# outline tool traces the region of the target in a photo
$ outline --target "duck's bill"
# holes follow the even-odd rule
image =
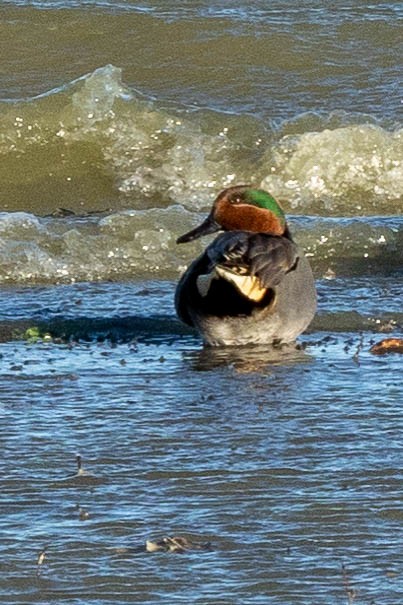
[[[177,244],[189,242],[201,237],[218,231],[222,229],[222,228],[214,219],[210,214],[203,223],[197,227],[185,234],[181,236],[177,239]]]

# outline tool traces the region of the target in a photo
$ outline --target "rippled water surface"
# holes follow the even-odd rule
[[[349,594],[357,594],[357,602],[395,604],[401,597],[401,494],[401,364],[399,356],[376,357],[367,351],[389,322],[370,309],[365,332],[356,331],[359,313],[343,312],[343,295],[339,293],[340,311],[328,314],[326,299],[336,290],[324,281],[320,289],[324,307],[311,333],[302,338],[305,350],[268,351],[259,348],[203,350],[198,339],[172,318],[173,283],[106,284],[10,289],[3,291],[0,383],[2,430],[2,557],[4,562],[0,596],[5,603],[91,602],[300,603],[348,603]],[[211,542],[211,551],[177,554],[145,552],[145,540],[174,534]],[[76,476],[75,455],[80,452],[88,475]],[[364,284],[349,283],[358,300]],[[345,331],[331,332],[331,325],[338,319]],[[36,557],[45,549],[45,560],[38,566]],[[381,289],[386,293],[391,284],[384,280]]]
[[[400,4],[395,2],[290,2],[122,1],[12,0],[0,4],[0,183],[0,534],[0,601],[9,605],[62,603],[78,605],[119,603],[294,604],[398,605],[402,600],[402,355],[373,355],[370,346],[386,337],[403,338],[403,262]],[[177,247],[176,238],[202,220],[219,189],[238,182],[252,182],[269,190],[285,207],[293,235],[310,259],[318,286],[318,314],[297,348],[203,349],[199,336],[178,321],[172,303],[177,278],[207,241]],[[147,553],[146,540],[185,535],[192,543],[211,543],[210,549]],[[81,454],[84,472],[77,475],[76,455]]]
[[[208,603],[260,602],[309,603],[348,602],[341,566],[346,565],[349,589],[356,591],[361,602],[398,603],[401,592],[401,453],[399,364],[391,359],[374,359],[365,350],[356,362],[351,358],[359,342],[353,337],[353,347],[345,353],[343,338],[309,347],[307,351],[267,363],[264,354],[221,353],[204,355],[194,338],[186,336],[113,347],[103,344],[66,346],[13,344],[1,347],[2,433],[3,555],[6,562],[2,582],[2,602],[123,602],[159,602],[163,600]],[[212,551],[180,555],[144,552],[146,537],[182,533],[212,541]],[[73,478],[76,451],[82,452],[89,477]],[[47,558],[37,571],[36,556],[46,546]],[[88,518],[80,519],[80,508],[88,512]]]

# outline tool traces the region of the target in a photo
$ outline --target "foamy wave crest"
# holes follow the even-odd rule
[[[172,275],[180,269],[181,261],[175,250],[174,231],[183,213],[182,209],[171,208],[166,210],[129,211],[111,215],[103,218],[75,219],[69,220],[41,219],[26,213],[0,213],[0,282],[69,282],[124,278],[129,276]]]
[[[178,204],[162,209],[156,208],[118,212],[103,216],[55,218],[39,218],[29,213],[0,213],[0,283],[14,282],[25,283],[43,282],[48,283],[69,283],[79,281],[114,280],[155,277],[159,278],[176,279],[186,266],[206,246],[206,241],[198,240],[186,246],[176,245],[176,238],[201,221],[202,214],[190,212]],[[391,219],[355,219],[340,221],[333,219],[299,219],[295,216],[290,225],[298,241],[305,249],[318,276],[325,274],[329,269],[337,275],[397,271],[403,263],[403,225]]]
[[[251,182],[267,188],[282,201],[287,211],[325,215],[390,214],[401,212],[402,168],[402,131],[389,132],[373,124],[354,124],[329,128],[329,119],[300,119],[297,134],[283,136],[284,128],[277,130],[248,115],[237,116],[181,106],[169,106],[124,86],[120,68],[107,65],[60,88],[25,102],[4,104],[4,111],[0,117],[0,172],[5,210],[27,210],[43,215],[63,207],[79,212],[134,208],[165,207],[177,202],[190,210],[206,210],[219,190],[237,182]],[[315,123],[318,128],[316,132],[308,131]]]
[[[121,70],[112,65],[97,70],[85,78],[82,88],[72,96],[72,111],[76,124],[68,123],[57,132],[67,141],[84,141],[93,135],[102,143],[102,152],[104,160],[113,170],[118,191],[127,197],[134,193],[150,198],[162,204],[174,200],[200,209],[209,199],[211,191],[229,185],[236,177],[229,169],[229,155],[235,147],[223,130],[214,135],[204,133],[200,125],[185,114],[179,115],[161,108],[156,101],[152,101],[123,87],[121,80]]]
[[[313,210],[319,214],[344,213],[349,215],[354,214],[400,212],[403,187],[403,130],[390,133],[376,125],[366,125],[352,125],[332,130],[326,129],[320,132],[309,132],[298,135],[288,135],[282,138],[269,153],[270,174],[263,178],[262,185],[281,199],[288,200],[291,208],[307,211]]]

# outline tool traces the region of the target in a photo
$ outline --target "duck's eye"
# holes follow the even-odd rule
[[[236,196],[231,199],[231,204],[240,204],[242,200],[243,199],[239,196]]]

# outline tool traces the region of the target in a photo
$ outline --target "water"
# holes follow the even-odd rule
[[[343,603],[397,605],[402,599],[401,356],[373,356],[368,349],[384,337],[403,337],[401,89],[399,3],[384,2],[276,2],[220,3],[191,0],[180,2],[14,1],[0,5],[0,50],[3,68],[0,78],[0,344],[1,486],[0,601],[9,604],[31,603],[102,604],[119,603],[282,604]],[[284,204],[295,239],[306,249],[318,281],[318,314],[298,350],[203,350],[199,337],[176,319],[173,304],[174,283],[205,241],[177,247],[175,238],[202,220],[218,190],[237,182],[253,182],[270,190]],[[178,534],[212,543],[212,550],[176,554],[145,552],[146,539]],[[89,475],[75,477],[78,452]]]

